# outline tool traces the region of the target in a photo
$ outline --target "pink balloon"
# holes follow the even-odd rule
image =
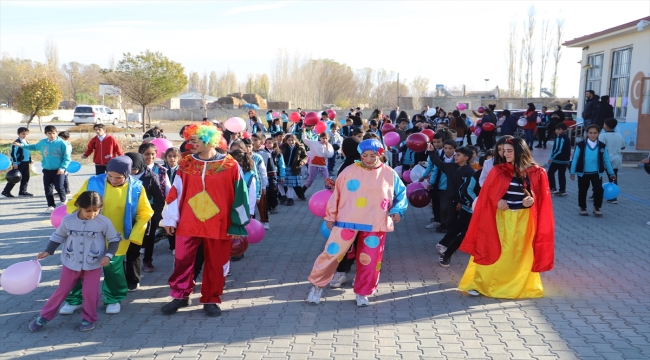
[[[17,263],[10,266],[4,271],[0,277],[0,286],[7,292],[14,295],[21,295],[26,294],[34,290],[40,282],[42,272],[40,263],[35,260],[30,260]]]
[[[402,180],[403,178],[404,182],[409,183],[411,182],[410,176],[411,170],[407,170],[403,172]]]
[[[402,172],[402,167],[401,165],[394,167],[394,170],[398,175],[401,179],[403,175]]]
[[[224,127],[228,130],[234,133],[236,133],[243,132],[246,128],[246,122],[242,119],[238,117],[234,117],[229,119],[224,123]]]
[[[481,132],[481,128],[480,127],[476,127],[474,133],[477,136],[479,136]]]
[[[407,197],[414,191],[418,189],[425,189],[424,184],[416,181],[408,185],[407,184],[407,189],[406,191]]]
[[[384,142],[386,146],[392,147],[398,145],[400,142],[400,135],[396,132],[389,132],[384,135]]]
[[[313,194],[310,198],[308,203],[308,207],[312,214],[318,217],[326,217],[326,210],[327,204],[333,193],[331,190],[324,189]]]
[[[173,143],[170,140],[162,138],[157,138],[153,140],[150,142],[156,146],[157,157],[162,159],[164,153],[168,148],[173,147]]]
[[[66,205],[59,205],[50,215],[50,219],[51,223],[54,228],[58,228],[60,225],[63,219],[67,214],[67,212]]]
[[[279,118],[280,114],[278,112],[274,112],[272,113],[273,117],[274,118]]]
[[[258,220],[254,219],[250,219],[249,224],[245,225],[245,227],[248,233],[248,243],[253,244],[261,242],[265,235],[265,230],[262,224]]]
[[[461,111],[466,110],[467,107],[466,106],[464,103],[461,103],[457,105],[457,110]]]

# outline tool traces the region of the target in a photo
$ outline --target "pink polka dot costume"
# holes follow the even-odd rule
[[[325,221],[334,221],[334,226],[323,251],[316,260],[308,280],[315,286],[324,287],[331,281],[338,266],[357,237],[356,260],[357,270],[354,285],[354,293],[365,296],[371,295],[375,292],[379,278],[386,234],[393,231],[393,221],[389,215],[396,214],[403,216],[408,204],[406,197],[406,189],[395,171],[384,163],[375,168],[367,168],[358,162],[343,171],[338,177],[326,210]],[[378,152],[372,145],[381,144],[375,140],[369,144],[367,139],[359,145],[359,152],[370,150]]]

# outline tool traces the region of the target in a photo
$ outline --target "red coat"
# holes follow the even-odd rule
[[[505,194],[514,175],[514,170],[511,164],[499,164],[491,170],[480,193],[468,230],[460,248],[460,250],[474,256],[474,262],[480,265],[490,265],[496,262],[501,254],[501,250],[496,221],[497,203]],[[534,220],[536,229],[533,241],[534,262],[532,268],[532,272],[543,272],[553,269],[554,263],[554,217],[550,192],[546,171],[538,166],[533,166],[526,171],[530,184],[531,192],[534,199],[534,205],[530,208],[531,214],[530,219]]]
[[[107,134],[102,142],[100,141],[97,136],[91,139],[89,143],[86,151],[83,155],[87,157],[94,151],[93,159],[93,163],[101,166],[105,166],[111,158],[124,155],[124,154],[119,144],[115,138]]]

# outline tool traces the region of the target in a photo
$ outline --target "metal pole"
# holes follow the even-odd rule
[[[399,106],[400,93],[399,82],[399,73],[397,73],[397,106]]]

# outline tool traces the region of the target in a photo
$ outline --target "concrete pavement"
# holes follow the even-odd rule
[[[223,316],[208,319],[198,304],[198,294],[192,295],[193,305],[172,316],[163,315],[159,308],[169,300],[167,279],[171,272],[173,259],[165,241],[157,244],[153,258],[158,271],[145,274],[140,291],[129,293],[120,314],[107,316],[101,306],[96,330],[83,334],[76,330],[81,320],[79,314],[54,318],[40,333],[31,333],[27,328],[57,284],[60,271],[59,252],[43,261],[42,284],[29,295],[15,296],[0,290],[0,358],[49,359],[127,359],[374,359],[644,359],[650,357],[649,226],[644,224],[650,220],[650,183],[644,170],[623,168],[619,173],[622,192],[617,205],[603,205],[604,218],[578,216],[576,182],[568,181],[568,197],[553,199],[556,218],[556,265],[553,271],[542,274],[546,295],[543,299],[513,301],[468,296],[455,290],[469,257],[459,252],[448,269],[438,266],[435,245],[443,235],[424,228],[429,219],[430,208],[408,210],[406,217],[388,237],[379,288],[369,307],[357,309],[349,282],[341,289],[326,289],[320,306],[304,303],[309,287],[306,278],[325,241],[318,232],[321,221],[309,213],[306,202],[297,201],[295,207],[281,207],[279,214],[271,215],[271,227],[262,243],[250,246],[243,261],[233,263],[222,306]],[[45,206],[40,176],[30,180],[29,191],[38,195],[31,199],[0,199],[0,270],[16,262],[31,259],[46,246],[52,230]],[[91,167],[85,166],[80,173],[69,176],[73,192],[92,172]],[[308,195],[323,188],[322,181],[315,182]]]

